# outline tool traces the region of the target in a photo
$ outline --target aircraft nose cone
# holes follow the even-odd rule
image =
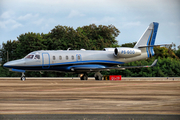
[[[11,63],[13,62],[6,62],[3,66],[3,67],[10,68],[12,66],[13,66],[15,65]]]
[[[4,67],[8,67],[9,65],[9,63],[7,62],[2,66]]]
[[[22,60],[15,60],[13,61],[7,62],[2,66],[8,68],[12,68],[18,66],[23,63],[25,62]]]

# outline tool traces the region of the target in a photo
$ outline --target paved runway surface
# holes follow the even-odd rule
[[[77,79],[38,79],[28,79],[23,82],[17,79],[8,79],[0,78],[0,115],[13,114],[85,114],[120,114],[137,114],[141,115],[145,114],[162,115],[180,115],[180,81],[173,80],[143,81],[94,81],[96,80],[81,81]]]
[[[150,114],[146,115],[136,114],[32,114],[21,114],[16,115],[12,114],[14,115],[0,115],[0,120],[180,120],[180,115],[168,115]]]

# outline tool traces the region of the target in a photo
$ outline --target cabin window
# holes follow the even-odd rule
[[[80,60],[80,55],[78,55],[78,60]]]
[[[68,60],[68,56],[66,56],[66,60]]]
[[[34,59],[40,59],[40,55],[35,55]]]
[[[33,59],[34,55],[27,55],[29,56],[25,57],[25,59]]]
[[[62,56],[59,56],[59,60],[62,60]]]
[[[55,56],[53,56],[53,60],[55,60]]]
[[[74,60],[74,56],[72,54],[71,59]]]

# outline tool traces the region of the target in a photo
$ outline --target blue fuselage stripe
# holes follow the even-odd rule
[[[86,61],[82,61],[68,62],[58,63],[50,64],[50,66],[55,65],[60,65],[73,64],[87,64],[91,63],[91,64],[95,63],[96,65],[96,63],[101,64],[108,64],[106,65],[111,64],[124,64],[124,62],[113,61],[103,60],[88,60]]]
[[[120,64],[124,64],[124,62],[113,61],[103,60],[89,60],[85,61],[81,61],[67,62],[60,63],[46,64],[43,65],[44,67],[49,66],[49,68],[47,69],[42,68],[42,67],[41,63],[40,65],[19,66],[3,66],[5,67],[17,69],[24,70],[49,70],[64,71],[70,71],[70,68],[73,67],[88,68],[86,69],[90,68],[88,69],[95,68],[104,68],[109,67]]]

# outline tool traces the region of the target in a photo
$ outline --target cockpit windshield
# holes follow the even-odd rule
[[[34,55],[28,55],[24,58],[27,59],[33,59]]]
[[[40,59],[40,55],[35,55],[34,59]]]
[[[29,55],[28,55],[24,58],[27,59],[40,59],[40,55],[35,55],[31,54]]]

